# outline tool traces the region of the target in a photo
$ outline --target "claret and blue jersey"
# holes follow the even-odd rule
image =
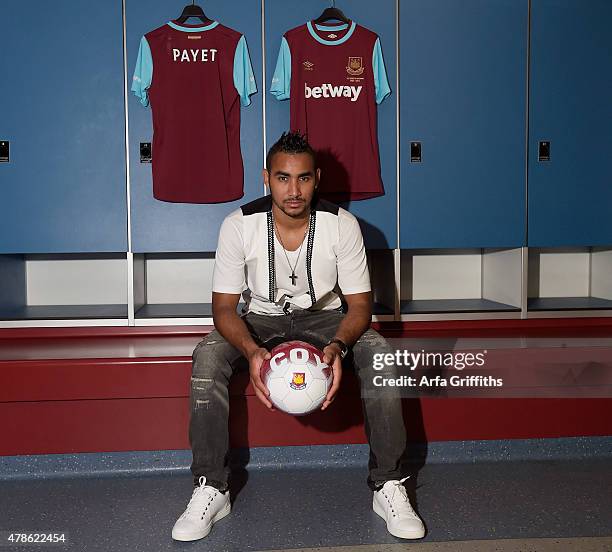
[[[381,103],[390,93],[379,37],[373,32],[354,22],[337,24],[319,25],[310,21],[287,32],[283,35],[270,91],[278,100],[290,99],[291,130],[307,133],[309,141],[318,154],[318,160],[322,172],[320,186],[321,196],[334,201],[362,199],[384,195],[384,189],[381,177],[378,146],[376,105]]]
[[[251,103],[250,97],[257,90],[246,42],[243,35],[215,21],[207,25],[179,25],[173,20],[146,34],[141,40],[131,89],[143,105],[151,107],[153,119],[153,194],[156,199],[173,202],[210,203],[233,201],[243,196],[243,166],[240,148],[240,105],[247,106]]]

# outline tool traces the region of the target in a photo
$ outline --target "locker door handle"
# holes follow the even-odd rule
[[[539,143],[538,154],[538,161],[549,161],[550,159],[550,142],[548,141],[540,141]]]
[[[9,148],[10,150],[9,142],[8,140],[0,140],[0,162],[9,162]]]
[[[140,163],[152,163],[152,158],[151,143],[141,142],[140,145]]]
[[[410,151],[411,151],[410,156],[410,161],[413,162],[420,162],[422,161],[421,154],[421,142],[417,141],[413,141],[411,142]]]

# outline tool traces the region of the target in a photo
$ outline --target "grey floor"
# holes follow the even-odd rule
[[[611,539],[582,539],[577,537],[612,537],[612,471],[609,459],[595,458],[586,460],[562,460],[425,465],[413,480],[409,493],[417,487],[415,505],[426,525],[427,534],[419,548],[387,534],[384,522],[371,511],[371,494],[365,483],[365,471],[361,468],[296,469],[257,469],[236,474],[233,484],[233,513],[215,525],[208,538],[191,543],[174,542],[170,535],[173,523],[183,510],[191,494],[191,474],[133,477],[59,478],[40,480],[0,480],[0,531],[4,536],[8,531],[67,532],[71,546],[0,547],[7,550],[131,551],[193,550],[204,551],[251,551],[338,547],[343,551],[411,551],[489,550],[534,552],[553,550],[602,551],[611,550]],[[457,542],[451,546],[447,541],[477,541],[484,546],[484,540],[490,540],[484,547]]]
[[[612,537],[575,537],[571,538],[545,538],[481,540],[434,542],[416,542],[397,544],[365,545],[317,548],[284,549],[268,552],[565,552],[569,551],[590,552],[610,552],[612,548]]]

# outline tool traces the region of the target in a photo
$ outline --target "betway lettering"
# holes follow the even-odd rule
[[[310,87],[305,82],[305,98],[313,98],[317,99],[323,97],[323,98],[334,97],[349,97],[351,102],[356,102],[362,90],[362,86],[351,86],[343,85],[337,86],[327,83],[320,86]]]
[[[214,62],[217,49],[175,49],[173,51],[173,61],[188,62],[206,62],[210,61]]]

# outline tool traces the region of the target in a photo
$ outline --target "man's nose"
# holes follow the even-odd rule
[[[292,179],[290,180],[289,189],[289,194],[293,197],[297,197],[301,196],[301,188],[300,183],[298,179]]]

